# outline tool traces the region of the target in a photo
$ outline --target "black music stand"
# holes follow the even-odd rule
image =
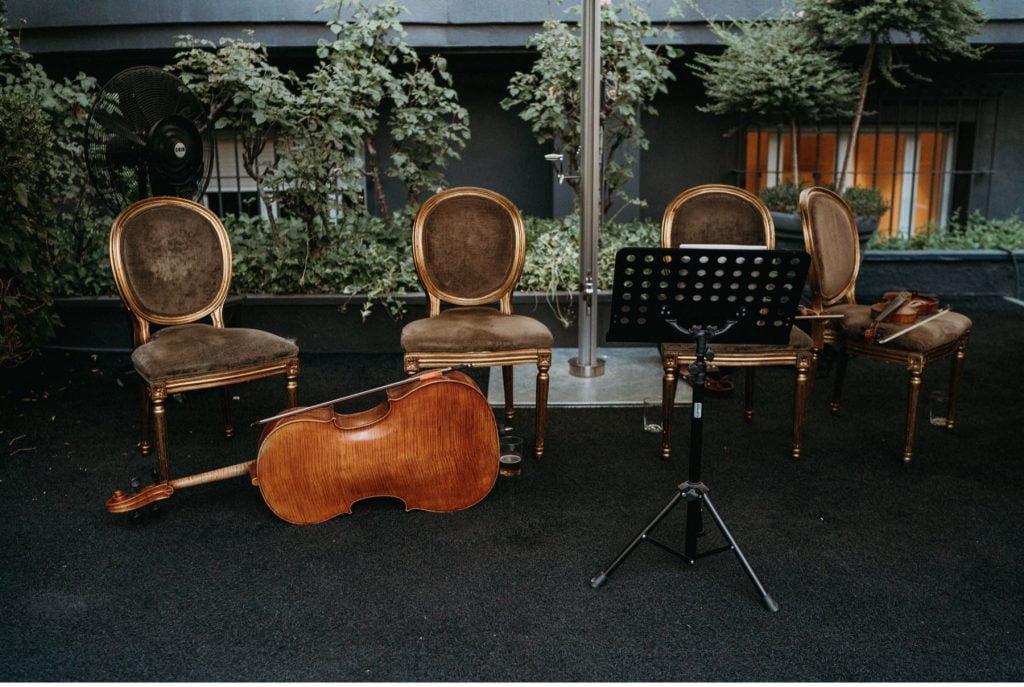
[[[777,251],[737,248],[622,248],[616,257],[609,341],[664,342],[694,341],[696,360],[688,366],[693,389],[688,476],[664,508],[644,527],[607,568],[590,580],[592,588],[599,588],[640,542],[648,541],[692,564],[701,557],[732,550],[769,610],[778,611],[778,604],[768,594],[709,498],[707,486],[701,481],[704,388],[708,362],[715,356],[708,346],[709,339],[728,343],[787,344],[809,266],[809,255],[802,251]],[[687,503],[684,552],[680,552],[648,536],[682,499]],[[702,507],[707,508],[729,545],[698,553],[697,540],[703,526]]]

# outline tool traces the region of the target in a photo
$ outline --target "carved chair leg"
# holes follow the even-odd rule
[[[815,381],[817,377],[820,357],[820,349],[815,348],[811,350],[808,386],[807,390],[808,400],[812,394]]]
[[[948,405],[946,417],[946,425],[947,430],[952,430],[955,424],[956,404],[959,392],[965,358],[965,351],[968,339],[964,338],[960,342],[951,359],[951,369],[950,382],[948,394]]]
[[[752,366],[745,368],[745,402],[744,419],[751,422],[753,415],[753,406],[755,379],[755,370]]]
[[[905,443],[902,460],[905,464],[911,462],[912,457],[917,415],[922,379],[923,365],[922,361],[913,361],[907,365],[910,373],[908,384],[906,415]]]
[[[510,424],[514,415],[513,373],[513,365],[506,365],[502,367],[502,375],[504,398],[504,410],[506,423]]]
[[[224,421],[224,434],[226,438],[231,438],[234,433],[234,429],[231,418],[231,396],[229,387],[223,387],[219,390],[221,401],[222,413]]]
[[[535,443],[535,455],[538,460],[543,456],[544,448],[544,434],[546,421],[549,378],[548,371],[551,363],[550,356],[540,358],[537,364],[538,370],[536,388]]]
[[[140,438],[139,447],[141,455],[145,456],[149,454],[151,450],[150,435],[150,415],[149,392],[146,384],[140,380],[138,385],[140,418]]]
[[[835,371],[835,379],[830,410],[834,414],[838,412],[840,405],[843,384],[849,359],[849,355],[845,346],[840,346]]]
[[[160,481],[165,481],[169,479],[168,444],[165,408],[166,392],[162,387],[151,387],[149,393],[157,461]]]
[[[664,356],[663,361],[664,371],[662,397],[662,441],[661,452],[663,460],[668,460],[671,452],[671,434],[677,384],[677,364],[675,356]]]
[[[298,384],[297,380],[299,372],[299,364],[297,360],[288,365],[285,375],[286,377],[286,402],[289,408],[298,407],[298,403],[297,394]]]
[[[811,356],[799,358],[796,367],[796,381],[794,393],[793,425],[792,448],[791,456],[793,460],[798,460],[802,453],[802,429],[811,387],[811,380],[813,376],[813,362]]]

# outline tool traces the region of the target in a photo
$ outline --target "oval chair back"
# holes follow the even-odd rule
[[[487,189],[472,187],[456,187],[437,194],[425,202],[417,214],[413,229],[413,256],[418,275],[428,295],[431,316],[438,315],[441,302],[459,305],[481,305],[498,301],[502,313],[511,313],[511,294],[520,278],[525,258],[525,230],[519,210],[505,197]]]

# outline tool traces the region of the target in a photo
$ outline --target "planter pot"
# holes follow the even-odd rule
[[[406,311],[402,319],[395,320],[377,305],[364,322],[361,313],[366,296],[322,295],[239,295],[230,297],[224,310],[228,325],[257,328],[295,339],[301,350],[310,353],[375,352],[400,352],[401,327],[411,320],[428,316],[424,293],[405,294]],[[858,301],[873,302],[885,291],[906,288],[936,293],[944,299],[954,299],[959,296],[1018,296],[1024,288],[1017,265],[1024,262],[1024,251],[865,251],[857,283]],[[63,324],[46,348],[103,352],[128,352],[131,347],[130,317],[118,297],[55,298],[55,306]],[[576,295],[562,292],[557,294],[521,293],[514,296],[514,312],[539,319],[552,331],[555,347],[570,348],[579,345],[575,323]],[[600,347],[624,346],[604,339],[609,326],[611,293],[600,291],[597,324]],[[556,315],[553,303],[573,320],[568,326]]]
[[[866,301],[888,290],[907,289],[935,293],[944,298],[954,298],[958,296],[1005,296],[1018,297],[1024,288],[1024,282],[1018,266],[1024,261],[1024,251],[973,250],[939,251],[902,251],[873,250],[864,252],[857,282],[858,301]]]
[[[799,214],[772,211],[771,214],[775,228],[776,249],[783,250],[805,250],[801,219]]]
[[[771,215],[775,226],[776,248],[782,250],[804,250],[805,247],[801,219],[799,214],[772,211]],[[878,217],[857,216],[856,221],[861,251],[864,252],[868,242],[877,229],[879,221]]]
[[[400,337],[402,327],[408,322],[429,316],[426,296],[422,292],[402,295],[406,308],[401,320],[393,318],[378,305],[374,305],[369,316],[364,321],[361,310],[366,301],[366,296],[308,295],[248,295],[235,325],[265,330],[294,339],[302,351],[313,353],[338,352],[401,352]],[[548,327],[554,338],[554,347],[571,347],[579,344],[575,319],[576,299],[573,294],[559,293],[552,296],[536,293],[517,293],[513,299],[513,312],[533,317]],[[605,345],[604,336],[609,324],[611,292],[601,292],[599,298],[598,328],[601,338],[598,344]],[[572,320],[567,326],[549,302],[554,304],[556,300],[558,308]]]
[[[378,305],[374,305],[369,316],[364,320],[361,311],[367,299],[364,295],[272,295],[254,294],[230,296],[225,306],[225,320],[228,325],[260,329],[296,340],[302,351],[314,353],[359,352],[400,352],[400,333],[405,323],[428,315],[426,296],[421,292],[402,295],[406,308],[401,320],[393,318]],[[62,323],[55,337],[43,348],[102,352],[130,352],[132,343],[129,313],[117,296],[56,298],[55,306]],[[536,318],[552,331],[555,347],[573,347],[579,343],[575,323],[576,295],[562,292],[557,294],[519,293],[514,296],[514,312]],[[601,345],[610,345],[603,339],[609,325],[611,292],[600,292],[597,326]],[[571,322],[567,325],[561,320],[552,305],[556,305]]]

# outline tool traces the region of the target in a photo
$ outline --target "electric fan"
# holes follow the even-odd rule
[[[86,125],[85,154],[91,182],[114,214],[136,201],[150,196],[167,195],[197,200],[204,194],[212,169],[214,145],[214,132],[205,107],[176,76],[156,67],[142,66],[120,71],[107,82],[95,100]]]

